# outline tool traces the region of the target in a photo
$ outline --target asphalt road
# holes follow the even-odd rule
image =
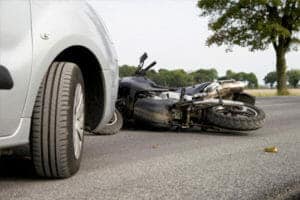
[[[0,199],[39,199],[165,199],[280,199],[284,199],[293,193],[295,198],[299,198],[300,184],[300,97],[277,97],[275,98],[259,99],[258,105],[266,111],[268,117],[264,129],[249,133],[225,133],[190,131],[180,132],[123,131],[117,136],[97,136],[87,135],[85,143],[84,155],[80,172],[68,180],[43,180],[36,177],[33,172],[29,160],[23,159],[0,159]],[[277,146],[280,152],[274,154],[264,152],[264,148],[270,146]]]

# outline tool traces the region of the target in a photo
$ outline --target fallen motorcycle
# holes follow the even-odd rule
[[[142,124],[152,128],[161,128],[165,129],[174,128],[178,128],[182,129],[195,127],[210,128],[219,128],[240,131],[249,131],[259,129],[264,125],[265,119],[265,115],[264,111],[255,106],[255,97],[242,92],[244,91],[245,83],[233,80],[204,83],[184,88],[178,88],[172,89],[163,87],[158,85],[151,80],[145,77],[146,74],[152,67],[156,65],[156,61],[144,68],[145,61],[148,57],[146,53],[140,58],[140,63],[136,71],[134,76],[122,78],[120,81],[118,101],[116,106],[121,113],[125,122],[136,122],[136,124]]]

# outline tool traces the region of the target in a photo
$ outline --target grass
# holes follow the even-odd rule
[[[277,90],[275,89],[248,89],[250,90],[246,90],[246,92],[252,95],[259,97],[268,97],[277,96]],[[289,94],[290,92],[289,96],[300,96],[300,89],[289,89]]]

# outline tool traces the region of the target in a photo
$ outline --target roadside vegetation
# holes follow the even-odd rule
[[[263,78],[265,85],[263,86],[258,84],[258,80],[255,74],[251,72],[250,73],[242,72],[235,72],[231,70],[227,71],[225,76],[219,76],[218,71],[214,68],[209,69],[199,69],[191,72],[187,72],[183,69],[169,70],[165,69],[155,70],[151,70],[147,73],[147,77],[155,82],[160,85],[168,87],[182,87],[196,84],[206,82],[211,82],[217,80],[227,80],[232,79],[240,81],[243,81],[247,83],[247,89],[254,89],[251,93],[255,93],[257,97],[258,96],[272,96],[276,95],[276,91],[275,87],[277,86],[276,72],[270,72]],[[299,95],[300,91],[300,70],[292,69],[287,72],[287,88],[291,95]],[[135,66],[124,65],[120,67],[120,77],[132,76],[135,72],[137,67]]]
[[[182,87],[196,84],[206,82],[210,82],[216,80],[225,80],[234,79],[240,81],[246,82],[248,86],[246,87],[254,89],[259,87],[258,83],[258,79],[254,73],[238,72],[233,72],[232,70],[228,70],[225,76],[219,76],[217,70],[213,68],[209,69],[199,69],[191,72],[187,72],[182,69],[171,70],[163,69],[155,70],[151,70],[147,73],[147,77],[155,82],[160,85],[168,87]],[[133,66],[124,65],[120,67],[120,77],[132,76],[135,72],[137,67]]]
[[[292,69],[287,72],[287,82],[289,87],[292,88],[297,88],[299,87],[300,79],[300,70],[298,69]],[[270,85],[269,86],[272,90],[276,84],[277,85],[276,73],[274,70],[273,72],[269,72],[263,79],[266,85]]]

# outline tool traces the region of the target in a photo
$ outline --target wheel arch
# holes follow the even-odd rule
[[[79,66],[83,76],[85,86],[86,106],[86,126],[88,130],[92,130],[96,128],[100,122],[103,117],[104,113],[105,103],[105,83],[103,71],[101,64],[96,57],[92,51],[87,48],[83,46],[71,46],[62,51],[54,60],[53,62],[70,62],[74,63]]]

